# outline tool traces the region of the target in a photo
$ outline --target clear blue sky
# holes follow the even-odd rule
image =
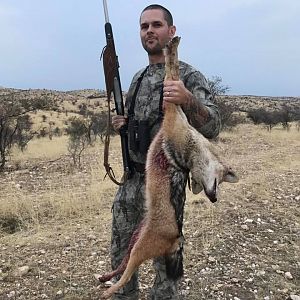
[[[231,87],[229,94],[244,94],[278,96],[300,96],[300,0],[196,0],[175,1],[107,0],[110,19],[113,27],[118,55],[121,66],[120,71],[123,90],[127,90],[132,77],[136,71],[147,64],[147,57],[140,43],[139,32],[139,16],[142,9],[148,4],[159,3],[169,8],[173,15],[178,34],[182,38],[179,50],[180,59],[192,64],[208,77],[221,76],[224,84]],[[104,81],[102,65],[99,59],[102,48],[105,44],[102,0],[0,0],[0,86],[19,88],[43,88],[61,90],[92,88],[104,89]]]

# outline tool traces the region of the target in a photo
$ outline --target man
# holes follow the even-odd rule
[[[163,102],[171,102],[181,105],[191,125],[208,138],[213,138],[218,135],[220,128],[220,119],[217,107],[209,101],[210,94],[206,80],[202,74],[186,63],[180,61],[180,81],[164,81],[164,59],[163,48],[174,36],[176,31],[171,13],[166,8],[155,4],[146,7],[142,12],[140,18],[140,35],[142,44],[148,55],[149,61],[148,67],[140,71],[134,76],[127,95],[126,106],[128,113],[128,117],[116,116],[112,117],[112,124],[115,130],[119,130],[124,125],[128,126],[129,146],[130,156],[134,169],[134,174],[124,185],[120,187],[116,195],[113,206],[112,242],[111,246],[112,268],[116,269],[121,262],[127,251],[129,241],[133,232],[142,220],[144,211],[144,196],[145,181],[144,172],[147,150],[151,141],[157,132],[163,117]],[[155,283],[150,293],[150,299],[179,299],[176,283],[166,277],[164,258],[157,258],[154,264],[156,271]],[[136,273],[128,284],[116,294],[114,299],[138,299],[138,274]]]

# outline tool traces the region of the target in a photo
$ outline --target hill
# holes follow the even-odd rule
[[[25,90],[9,88],[0,88],[0,96],[6,94],[15,93],[24,98],[27,97],[38,97],[42,95],[46,95],[57,102],[58,110],[63,112],[67,110],[74,112],[79,112],[80,108],[79,105],[85,103],[91,111],[104,109],[106,106],[106,95],[105,91],[93,89],[88,89],[68,91],[61,91],[41,89],[33,89]],[[232,105],[236,111],[248,112],[253,109],[262,108],[270,110],[278,110],[284,106],[294,109],[295,108],[299,108],[300,104],[300,97],[272,97],[264,96],[242,95],[223,95],[217,97],[217,102],[221,102]],[[127,94],[124,91],[124,96]]]

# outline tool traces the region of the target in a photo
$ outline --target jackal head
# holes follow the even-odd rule
[[[217,201],[218,189],[219,184],[223,182],[235,183],[238,182],[238,178],[235,173],[231,168],[220,161],[218,157],[214,152],[211,145],[204,139],[197,139],[194,144],[194,148],[191,152],[189,168],[191,172],[192,178],[192,193],[197,194],[203,190],[212,203]]]

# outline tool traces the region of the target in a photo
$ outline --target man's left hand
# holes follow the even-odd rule
[[[164,81],[163,96],[163,98],[164,102],[168,102],[173,103],[179,105],[183,105],[188,104],[191,100],[193,96],[191,92],[185,88],[184,84],[181,80],[177,81],[171,80],[173,81]]]

